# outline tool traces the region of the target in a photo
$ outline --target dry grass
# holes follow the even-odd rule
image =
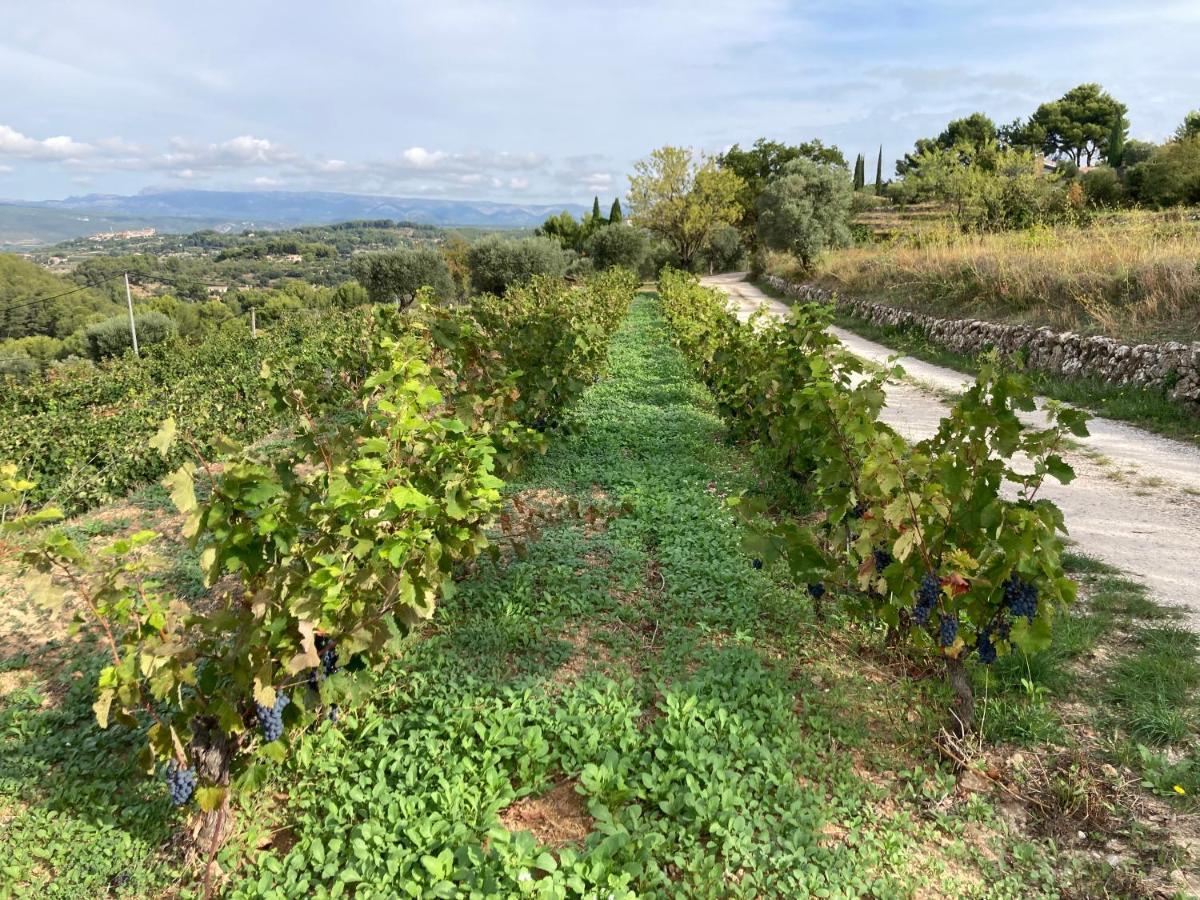
[[[1025,231],[983,235],[965,234],[945,225],[933,226],[894,241],[828,253],[820,262],[815,277],[825,285],[851,293],[940,314],[1049,326],[1056,329],[1106,334],[1124,341],[1180,340],[1189,341],[1200,339],[1200,214],[1177,212],[1165,213],[1124,213],[1103,217],[1087,228],[1037,228]],[[776,258],[772,269],[787,277],[787,261]]]

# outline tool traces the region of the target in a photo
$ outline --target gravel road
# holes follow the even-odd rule
[[[1056,502],[1063,511],[1071,539],[1080,551],[1117,567],[1144,582],[1160,602],[1180,607],[1190,627],[1200,631],[1200,578],[1196,577],[1200,554],[1200,448],[1172,440],[1114,421],[1094,417],[1089,423],[1090,437],[1078,441],[1079,449],[1064,454],[1078,477],[1068,486],[1049,479],[1041,493]],[[904,381],[889,383],[882,420],[910,439],[919,440],[933,433],[950,404],[945,395],[959,393],[973,380],[962,373],[902,355],[898,360],[907,374]],[[730,273],[701,279],[704,284],[725,290],[743,320],[760,307],[777,316],[788,316],[788,305],[767,295],[745,280],[745,273]],[[855,355],[882,363],[897,354],[886,347],[837,327],[831,329]],[[1032,425],[1045,425],[1045,415],[1037,413],[1024,417]]]

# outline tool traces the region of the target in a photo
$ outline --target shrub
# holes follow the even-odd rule
[[[1130,191],[1142,202],[1155,207],[1200,203],[1200,136],[1174,141],[1157,148],[1148,160],[1132,168],[1128,174]]]
[[[1082,178],[1082,187],[1088,204],[1094,207],[1103,208],[1110,208],[1120,206],[1125,200],[1125,189],[1116,170],[1107,166],[1096,168],[1084,174]]]
[[[95,361],[120,355],[133,346],[128,317],[120,314],[88,327],[85,332],[89,353]],[[177,326],[167,315],[156,311],[135,315],[135,323],[139,347],[152,345],[177,335]]]
[[[446,260],[436,249],[420,247],[366,255],[362,257],[357,266],[358,280],[365,289],[371,303],[394,303],[401,307],[411,305],[421,287],[429,287],[437,299],[445,301],[454,299],[455,289]]]
[[[593,233],[586,243],[586,251],[591,258],[596,269],[601,270],[614,267],[622,267],[635,271],[639,270],[648,252],[648,236],[643,229],[622,225],[602,226]]]
[[[849,219],[852,193],[842,168],[818,164],[805,159],[797,159],[787,164],[778,177],[769,182],[758,202],[758,236],[768,248],[791,251],[807,269],[824,249],[850,245]]]
[[[475,243],[467,253],[467,263],[473,290],[501,295],[509,286],[527,282],[535,275],[558,277],[565,275],[570,257],[553,239],[538,237],[516,240],[499,236],[489,236]]]

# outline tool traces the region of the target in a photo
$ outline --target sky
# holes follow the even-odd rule
[[[816,137],[873,161],[882,143],[886,173],[918,137],[936,135],[949,120],[980,109],[1005,124],[1082,82],[1097,81],[1128,106],[1132,137],[1163,141],[1200,101],[1200,1],[984,2],[823,2],[664,0],[423,0],[252,0],[176,3],[157,0],[40,0],[6,16],[0,44],[0,199],[54,199],[89,193],[132,193],[149,188],[324,190],[517,202],[583,202],[625,194],[632,163],[668,142],[711,154],[762,136],[790,143]]]

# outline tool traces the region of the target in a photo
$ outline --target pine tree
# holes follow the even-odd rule
[[[875,193],[877,196],[882,195],[883,189],[882,164],[882,145],[880,145],[877,161],[876,177],[875,184]]]
[[[1106,150],[1106,160],[1109,166],[1116,168],[1121,166],[1124,152],[1125,134],[1125,123],[1123,117],[1118,116],[1114,122],[1108,138]]]
[[[609,219],[609,224],[620,224],[623,220],[623,212],[618,198],[614,198],[612,206],[610,210]]]
[[[598,224],[603,220],[601,214],[598,196],[595,196],[592,213],[592,218],[595,223]]]

